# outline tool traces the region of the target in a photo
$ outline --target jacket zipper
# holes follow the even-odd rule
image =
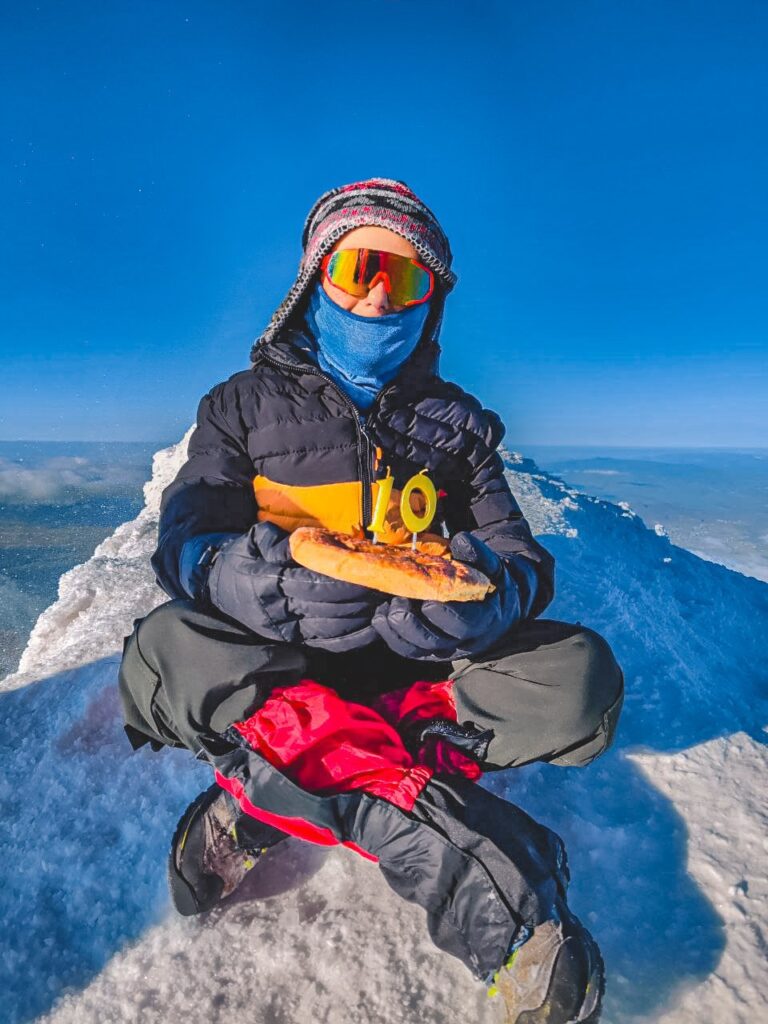
[[[373,515],[371,483],[365,487],[363,498],[364,525],[370,522]],[[372,462],[371,452],[372,444],[371,439],[365,429],[366,418],[358,414],[360,428],[367,445],[366,462],[366,467],[372,467]],[[372,405],[367,414],[367,422],[371,421],[383,395],[387,393],[394,385],[386,385],[377,395]],[[366,512],[366,499],[368,508]],[[368,535],[368,529],[364,531]]]
[[[367,525],[372,517],[372,503],[371,440],[365,428],[365,420],[354,404],[335,383],[332,379],[318,369],[311,367],[295,367],[269,356],[262,355],[260,361],[298,376],[304,373],[319,376],[334,389],[351,412],[356,432],[358,475],[362,485],[362,517],[361,526],[365,534],[368,535]],[[385,388],[377,395],[369,414],[373,412],[380,398],[390,388]]]
[[[364,417],[356,410],[357,416],[357,425],[365,447],[365,453],[362,462],[363,473],[362,506],[362,527],[367,536],[367,525],[372,519],[372,477],[371,440],[366,431]]]

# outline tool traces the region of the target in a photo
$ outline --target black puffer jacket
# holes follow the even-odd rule
[[[160,586],[173,598],[188,597],[179,579],[179,558],[184,543],[192,537],[217,531],[243,533],[257,521],[259,510],[253,484],[255,477],[285,486],[309,488],[360,480],[360,524],[371,522],[371,481],[389,466],[399,490],[410,477],[426,468],[436,488],[444,492],[431,532],[471,530],[501,556],[517,554],[533,563],[538,583],[529,616],[539,615],[553,597],[554,558],[535,541],[504,476],[502,460],[496,450],[505,430],[499,418],[456,385],[445,381],[437,374],[438,345],[424,340],[399,374],[379,395],[364,422],[351,402],[314,364],[309,340],[296,331],[259,348],[255,365],[213,388],[200,402],[196,427],[189,444],[188,459],[162,497],[158,547],[151,560]]]

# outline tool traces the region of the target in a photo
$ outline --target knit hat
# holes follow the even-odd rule
[[[273,315],[265,331],[258,337],[251,350],[251,359],[255,359],[259,346],[274,339],[288,323],[303,303],[324,256],[332,250],[339,239],[355,228],[374,225],[386,228],[408,240],[414,247],[425,264],[435,272],[437,285],[432,302],[435,308],[428,326],[435,335],[441,320],[444,297],[456,284],[456,275],[451,271],[452,255],[448,240],[434,214],[411,190],[404,182],[381,178],[372,178],[326,191],[316,202],[305,220],[302,238],[303,254],[296,279],[286,297]]]

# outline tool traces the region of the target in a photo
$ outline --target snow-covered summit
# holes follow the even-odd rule
[[[58,598],[37,620],[21,658],[17,672],[0,682],[0,688],[14,688],[46,675],[89,662],[113,652],[121,646],[123,635],[130,632],[133,619],[142,616],[166,598],[156,585],[148,560],[155,547],[161,494],[185,460],[191,427],[181,442],[154,455],[152,477],[143,487],[145,504],[137,519],[120,526],[98,546],[89,560],[67,572],[60,578]]]
[[[122,641],[136,619],[164,599],[150,569],[161,492],[186,456],[186,440],[157,454],[143,512],[101,544],[88,562],[62,576],[58,600],[38,620],[17,672],[0,685],[0,725],[4,773],[0,777],[2,880],[0,887],[2,1019],[14,1024],[45,1018],[57,1022],[206,1022],[250,1020],[263,1024],[379,1022],[389,1024],[497,1021],[499,1012],[459,964],[436,951],[426,935],[422,911],[396,899],[372,865],[344,849],[329,851],[292,841],[277,850],[227,903],[202,919],[180,919],[168,908],[163,864],[173,824],[188,800],[209,781],[206,770],[183,751],[132,752],[122,733],[115,685]],[[764,641],[768,619],[768,585],[695,557],[624,508],[573,491],[517,453],[506,457],[511,485],[535,531],[558,559],[558,597],[546,615],[585,623],[606,635],[626,673],[627,701],[615,748],[587,770],[535,766],[488,777],[485,783],[563,834],[574,874],[572,902],[604,947],[609,975],[605,1023],[748,1024],[768,1016],[768,984],[765,969],[767,815],[762,792],[766,766],[766,678]]]

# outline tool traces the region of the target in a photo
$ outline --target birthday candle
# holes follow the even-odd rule
[[[394,481],[388,466],[386,477],[378,481],[378,491],[374,511],[373,518],[367,529],[373,533],[373,541],[377,542],[377,534],[383,532],[385,528],[386,516]]]
[[[425,469],[408,480],[403,489],[400,499],[400,513],[402,521],[408,531],[415,535],[427,529],[433,520],[437,509],[437,496],[434,485],[426,474]],[[367,529],[372,532],[376,541],[377,535],[385,530],[387,513],[394,483],[394,479],[388,466],[386,477],[378,481],[378,488],[373,517]],[[425,511],[419,515],[411,508],[410,497],[415,492],[421,492],[425,501]]]
[[[420,473],[410,478],[403,489],[400,504],[400,511],[403,522],[407,529],[414,534],[427,529],[434,518],[437,508],[437,497],[434,485],[426,474],[426,470],[422,470]],[[420,492],[425,498],[426,506],[424,513],[419,515],[413,511],[410,502],[410,495],[416,491]]]

